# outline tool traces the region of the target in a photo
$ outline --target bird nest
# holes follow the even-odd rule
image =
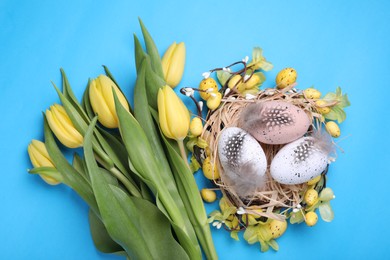
[[[208,113],[202,137],[208,144],[210,151],[211,160],[218,169],[220,174],[220,178],[214,180],[215,184],[220,188],[225,198],[229,200],[231,204],[238,208],[242,208],[247,212],[259,215],[259,217],[264,217],[273,219],[282,220],[286,218],[284,212],[294,208],[300,207],[302,202],[304,193],[308,186],[306,183],[295,185],[284,185],[277,182],[270,176],[270,163],[278,151],[285,145],[271,145],[260,143],[265,153],[267,159],[268,165],[266,173],[268,177],[266,185],[262,189],[257,191],[250,196],[243,198],[238,196],[233,187],[229,186],[225,180],[224,173],[219,161],[217,148],[219,135],[224,128],[238,126],[238,123],[241,111],[248,105],[254,102],[259,102],[277,100],[288,102],[303,109],[311,120],[312,124],[308,131],[308,135],[315,127],[316,129],[324,127],[320,120],[321,116],[316,110],[314,102],[310,99],[306,97],[304,93],[296,91],[292,86],[291,88],[281,90],[275,89],[269,89],[261,90],[256,96],[244,97],[238,94],[232,94],[224,97],[219,108]]]

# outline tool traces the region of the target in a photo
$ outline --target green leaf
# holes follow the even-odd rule
[[[97,215],[91,210],[89,210],[89,221],[91,234],[95,247],[100,251],[104,253],[114,253],[123,251],[124,249],[112,239],[108,233],[108,232],[104,225]]]
[[[346,118],[346,114],[342,107],[341,107],[338,105],[331,107],[331,111],[323,116],[329,120],[336,120],[339,122],[337,123],[342,123]]]
[[[291,224],[300,223],[304,221],[304,218],[303,213],[300,209],[298,212],[292,212],[290,218],[290,222]]]
[[[201,166],[194,156],[191,156],[190,162],[190,166],[191,170],[193,173],[197,171],[201,168]]]
[[[53,178],[58,181],[61,182],[65,181],[64,180],[64,178],[62,175],[56,168],[50,167],[36,167],[28,171],[29,173],[33,174],[37,174],[42,175]]]
[[[133,116],[127,111],[123,107],[120,103],[115,93],[114,93],[116,109],[119,120],[120,131],[126,148],[129,155],[130,167],[149,187],[155,194],[158,206],[162,211],[167,213],[170,219],[181,244],[191,258],[200,258],[201,256],[200,251],[196,237],[193,232],[186,223],[187,220],[186,213],[179,210],[176,201],[169,192],[167,188],[167,184],[164,182],[150,143],[143,129]]]
[[[329,202],[323,202],[319,207],[319,211],[322,219],[327,222],[331,222],[334,218],[334,213]]]
[[[137,73],[139,72],[141,63],[142,63],[145,58],[147,54],[145,53],[139,40],[135,33],[134,36],[133,34],[134,40],[135,62],[136,69]]]
[[[83,176],[86,181],[90,184],[90,179],[88,175],[88,172],[86,168],[85,162],[76,152],[73,157],[73,161],[72,164],[76,171],[77,171]]]
[[[115,84],[118,88],[119,90],[123,95],[123,97],[125,97],[127,104],[128,102],[130,113],[133,113],[130,104],[127,99],[125,94],[120,87],[118,83],[115,79],[114,77],[108,68],[104,64],[103,67],[106,74]]]
[[[88,81],[88,83],[84,92],[82,100],[82,104],[83,108],[85,111],[87,115],[89,120],[88,121],[90,120],[96,115],[91,105],[89,95],[89,89],[90,81]]]
[[[147,52],[149,55],[151,60],[151,64],[154,72],[161,78],[164,78],[164,76],[162,68],[160,55],[156,46],[152,38],[147,29],[143,23],[141,19],[139,19],[139,21],[144,39],[146,47]]]
[[[179,154],[177,152],[171,145],[160,129],[160,135],[164,142],[167,152],[167,154],[178,189],[180,196],[184,203],[185,209],[194,228],[199,241],[208,259],[214,259],[217,257],[211,235],[210,227],[209,226],[206,213],[203,202],[193,175],[190,169]],[[155,120],[158,118],[156,111],[151,111]]]
[[[221,86],[224,86],[228,80],[232,75],[232,74],[228,72],[223,70],[218,70],[216,74],[217,74],[217,78]]]
[[[62,87],[63,85],[63,93],[65,97],[72,105],[78,112],[84,120],[88,120],[87,116],[74,94],[72,89],[70,85],[67,77],[65,72],[62,68],[60,69],[63,81]]]
[[[69,186],[78,193],[95,212],[97,212],[97,206],[96,202],[91,186],[79,172],[75,170],[72,166],[66,159],[61,152],[55,141],[52,133],[48,124],[46,117],[44,115],[44,125],[45,145],[47,149],[48,153],[54,164],[57,170],[62,173],[63,180],[62,182]]]
[[[324,188],[321,192],[319,198],[322,201],[329,201],[333,199],[334,199],[334,193],[332,189],[327,187],[328,188]]]
[[[137,259],[157,259],[155,258],[170,259],[176,257],[182,257],[187,258],[185,253],[173,238],[170,229],[169,221],[158,210],[155,206],[146,200],[138,198],[130,197],[121,189],[115,186],[109,184],[100,172],[96,162],[93,157],[92,142],[92,136],[97,118],[95,118],[89,127],[85,136],[84,152],[86,163],[91,179],[93,190],[100,210],[102,221],[112,239],[125,249],[129,257]]]
[[[152,69],[150,59],[151,58],[147,57],[146,60],[146,89],[148,100],[149,105],[154,109],[158,110],[158,105],[157,101],[158,93],[159,89],[166,85],[166,84],[165,80],[158,76]]]
[[[246,66],[254,66],[255,70],[260,69],[267,71],[271,70],[273,67],[272,63],[268,62],[263,55],[263,52],[261,48],[259,47],[255,47],[253,48],[252,57],[252,61]]]

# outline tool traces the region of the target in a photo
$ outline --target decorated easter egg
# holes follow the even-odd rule
[[[326,148],[322,145],[322,141],[312,137],[303,137],[295,141],[286,145],[276,154],[271,163],[270,170],[271,175],[274,180],[282,184],[300,184],[315,178],[325,170],[328,164],[329,157]]]
[[[247,106],[240,115],[239,124],[240,127],[248,132],[260,142],[268,144],[284,144],[289,143],[303,136],[307,131],[312,122],[304,110],[290,103],[282,101],[266,101],[264,102],[258,102]]]
[[[238,196],[243,197],[249,196],[263,187],[267,179],[266,175],[267,163],[266,157],[262,148],[256,139],[252,137],[249,133],[240,128],[234,127],[229,127],[222,130],[218,142],[218,153],[220,162],[223,169],[223,175],[221,172],[221,177],[225,184],[232,188],[236,192]]]

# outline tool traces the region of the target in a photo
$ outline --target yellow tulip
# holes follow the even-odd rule
[[[166,51],[162,58],[162,66],[165,79],[168,85],[174,88],[179,84],[182,78],[184,70],[186,54],[185,44],[182,42],[177,45],[175,41]]]
[[[188,110],[180,98],[176,94],[169,86],[164,86],[158,93],[158,104],[159,120],[161,128],[165,136],[169,138],[174,139],[178,141],[182,140],[186,137],[189,130],[190,120],[190,115]]]
[[[95,79],[90,82],[89,88],[89,92],[90,102],[92,107],[94,111],[98,116],[98,121],[104,126],[108,128],[118,128],[118,118],[116,112],[113,92],[113,88],[120,102],[125,109],[129,112],[129,106],[127,100],[123,94],[112,80],[108,77],[104,75],[100,75]]]
[[[36,140],[32,140],[28,147],[28,152],[31,162],[32,163],[34,167],[55,167],[48,153],[44,143],[40,141]],[[60,183],[60,182],[53,178],[48,176],[40,175],[43,180],[47,183],[51,185],[56,185]]]
[[[51,109],[46,110],[46,115],[48,123],[51,129],[62,144],[70,148],[74,148],[81,147],[83,143],[83,137],[75,128],[72,122],[64,109],[61,105],[55,104],[49,108]]]

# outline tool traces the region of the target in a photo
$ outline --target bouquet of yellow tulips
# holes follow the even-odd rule
[[[34,167],[28,172],[40,175],[46,182],[53,185],[61,183],[66,184],[78,193],[90,207],[89,218],[92,237],[97,248],[102,252],[122,254],[131,259],[202,259],[201,247],[207,259],[217,259],[204,206],[192,173],[187,163],[183,140],[187,135],[190,124],[190,114],[186,107],[171,88],[177,85],[182,76],[185,60],[185,44],[173,44],[161,60],[154,42],[141,20],[140,22],[146,46],[146,53],[142,48],[138,38],[134,37],[137,78],[134,94],[134,104],[132,108],[109,70],[104,66],[105,74],[89,81],[81,102],[75,97],[65,72],[61,69],[63,79],[62,90],[54,85],[61,102],[50,107],[44,114],[44,142],[33,140],[27,149]],[[83,154],[74,153],[72,163],[66,159],[55,138],[66,147],[71,149],[82,147]]]

